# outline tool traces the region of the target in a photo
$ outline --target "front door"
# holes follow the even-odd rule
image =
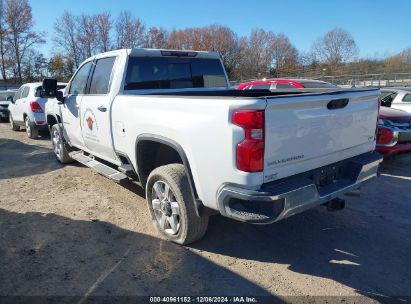
[[[82,135],[80,113],[80,109],[82,100],[86,91],[88,77],[93,63],[89,61],[82,66],[77,72],[73,78],[68,89],[68,93],[65,97],[64,103],[61,107],[62,111],[62,120],[64,128],[64,133],[65,137],[71,145],[81,149],[84,147],[84,143]]]
[[[96,60],[94,69],[92,73],[89,91],[83,98],[81,102],[81,119],[83,140],[86,148],[97,156],[109,161],[117,158],[113,148],[111,129],[111,117],[110,113],[111,107],[111,102],[115,95],[110,91],[111,81],[111,77],[116,57],[105,57]]]

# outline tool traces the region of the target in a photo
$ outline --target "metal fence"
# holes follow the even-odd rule
[[[327,81],[337,85],[357,87],[366,87],[371,86],[375,87],[400,86],[411,86],[411,73],[392,73],[390,74],[374,74],[352,75],[341,75],[335,76],[323,75],[319,75],[308,77],[302,75],[299,77],[283,77],[281,78],[300,79],[311,79]],[[242,81],[232,81],[230,82],[233,87],[241,83],[250,82],[248,81],[262,80],[260,79],[250,79]]]

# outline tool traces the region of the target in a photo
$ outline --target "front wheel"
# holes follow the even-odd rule
[[[198,217],[195,211],[194,204],[184,166],[180,164],[172,164],[159,167],[152,171],[148,178],[146,190],[146,194],[149,210],[155,226],[162,236],[164,238],[179,244],[186,245],[202,238],[207,230],[208,222],[208,216]]]
[[[32,123],[28,116],[25,119],[25,123],[26,133],[27,135],[30,139],[34,139],[38,138],[39,134],[38,128],[37,130],[35,126],[33,123]]]
[[[51,137],[52,141],[53,151],[58,161],[63,164],[71,162],[72,160],[66,147],[66,145],[64,141],[62,130],[60,124],[54,124],[51,129]]]

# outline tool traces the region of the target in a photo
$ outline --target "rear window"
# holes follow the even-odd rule
[[[7,101],[7,98],[11,96],[12,97],[14,97],[15,93],[13,92],[10,92],[6,93],[0,93],[0,101]]]
[[[325,82],[303,82],[301,83],[304,88],[336,88],[338,87],[333,84]]]
[[[174,58],[152,57],[130,57],[127,69],[124,90],[160,89],[201,88],[226,87],[227,85],[225,75],[220,60],[216,59],[190,58]]]

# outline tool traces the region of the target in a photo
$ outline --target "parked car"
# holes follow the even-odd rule
[[[376,151],[380,152],[386,157],[401,153],[411,152],[411,114],[402,110],[385,107],[381,107],[379,114],[377,137]]]
[[[48,94],[54,98],[47,103],[47,123],[50,127],[53,150],[59,162],[65,163],[76,160],[118,183],[136,176],[145,189],[149,212],[158,230],[164,238],[180,244],[188,244],[201,238],[206,231],[210,214],[217,213],[236,220],[252,223],[272,223],[321,204],[326,204],[331,209],[343,209],[344,201],[340,196],[355,189],[375,176],[382,158],[379,153],[374,152],[379,89],[341,89],[314,94],[278,92],[230,90],[227,78],[219,53],[210,52],[140,49],[129,50],[123,49],[97,55],[82,63],[70,81],[64,93]],[[56,81],[44,80],[44,92],[56,92]]]
[[[411,87],[402,87],[400,88],[387,88],[381,89],[381,105],[383,106],[406,111],[406,112],[411,113]]]
[[[245,83],[240,84],[237,88],[239,90],[279,90],[284,89],[282,90],[291,89],[333,89],[338,87],[330,83],[322,81],[317,80],[299,79],[294,80],[292,79],[269,79],[267,80],[263,80],[253,81]]]
[[[3,90],[5,91],[0,91],[0,120],[3,120],[8,121],[9,116],[9,112],[8,108],[11,100],[13,99],[15,94],[17,90]]]
[[[24,127],[28,137],[33,139],[38,137],[39,131],[48,129],[44,112],[45,104],[49,99],[42,97],[42,85],[41,81],[36,83],[29,83],[22,85],[16,93],[9,106],[9,119],[11,130],[18,131],[22,127]],[[58,83],[57,89],[62,89],[66,87],[66,83]]]

